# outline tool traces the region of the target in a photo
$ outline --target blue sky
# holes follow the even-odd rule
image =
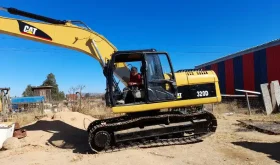
[[[210,1],[206,0],[143,0],[139,1],[119,0],[87,0],[83,1],[65,0],[35,0],[22,1],[16,0],[1,0],[0,6],[8,7],[12,7],[50,17],[63,20],[80,20],[84,22],[88,25],[95,31],[103,35],[116,46],[119,50],[132,49],[140,49],[153,48],[166,51],[170,54],[175,70],[187,68],[192,68],[196,65],[248,48],[279,38],[280,34],[279,12],[280,4],[279,0],[268,0],[264,1],[250,0],[235,0],[231,2],[227,2],[223,0],[214,0]],[[104,92],[105,86],[105,78],[97,61],[86,55],[75,51],[10,36],[0,34],[1,74],[0,87],[11,87],[11,96],[20,96],[28,84],[36,86],[41,84],[45,79],[48,73],[54,73],[56,77],[60,89],[66,93],[70,87],[82,84],[86,86],[85,92]],[[0,11],[0,16],[16,18],[21,18],[4,12]]]

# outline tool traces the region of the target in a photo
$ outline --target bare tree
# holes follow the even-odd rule
[[[67,101],[70,101],[72,112],[73,110],[73,106],[74,96],[76,95],[77,87],[70,87],[68,91],[69,95],[68,99],[70,99]]]
[[[70,94],[70,98],[72,94],[72,96],[75,95],[78,89],[77,87],[71,87],[70,89],[69,87],[68,93]]]
[[[85,87],[85,85],[76,85],[78,86],[69,88],[68,92],[70,95],[70,100],[72,97],[73,101],[74,99],[73,97],[77,95],[79,100],[79,110],[81,110],[81,103],[82,95],[82,91]],[[73,109],[73,106],[72,107]]]
[[[79,93],[80,95],[80,99],[82,95],[82,91],[85,87],[85,85],[79,85],[75,88],[77,89],[76,94]]]

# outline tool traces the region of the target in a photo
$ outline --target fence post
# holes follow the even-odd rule
[[[235,89],[236,91],[243,92],[245,93],[247,104],[249,112],[250,116],[251,114],[251,110],[250,106],[248,93],[260,95],[261,93],[260,92],[245,90]]]
[[[245,92],[247,103],[248,108],[249,112],[249,115],[251,115],[250,103],[249,102],[248,94],[249,93]]]

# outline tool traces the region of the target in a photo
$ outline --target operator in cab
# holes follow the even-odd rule
[[[131,86],[133,88],[135,88],[135,87],[139,89],[140,88],[141,88],[143,84],[142,83],[142,77],[140,73],[138,73],[138,69],[136,67],[132,67],[130,71],[130,78],[128,83],[128,87],[125,87],[123,91],[123,98],[126,104],[127,103],[131,103],[135,101],[135,97],[134,99],[131,89],[130,91]]]
[[[142,80],[140,72],[139,74],[137,69],[136,67],[132,67],[131,69],[130,76],[130,80],[128,84],[130,86],[138,86],[142,85]]]

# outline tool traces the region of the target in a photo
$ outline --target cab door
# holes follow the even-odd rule
[[[165,101],[176,100],[177,93],[177,89],[176,82],[171,62],[169,57],[167,53],[147,53],[145,54],[146,66],[146,91],[148,96],[147,97],[148,102],[161,102]]]

